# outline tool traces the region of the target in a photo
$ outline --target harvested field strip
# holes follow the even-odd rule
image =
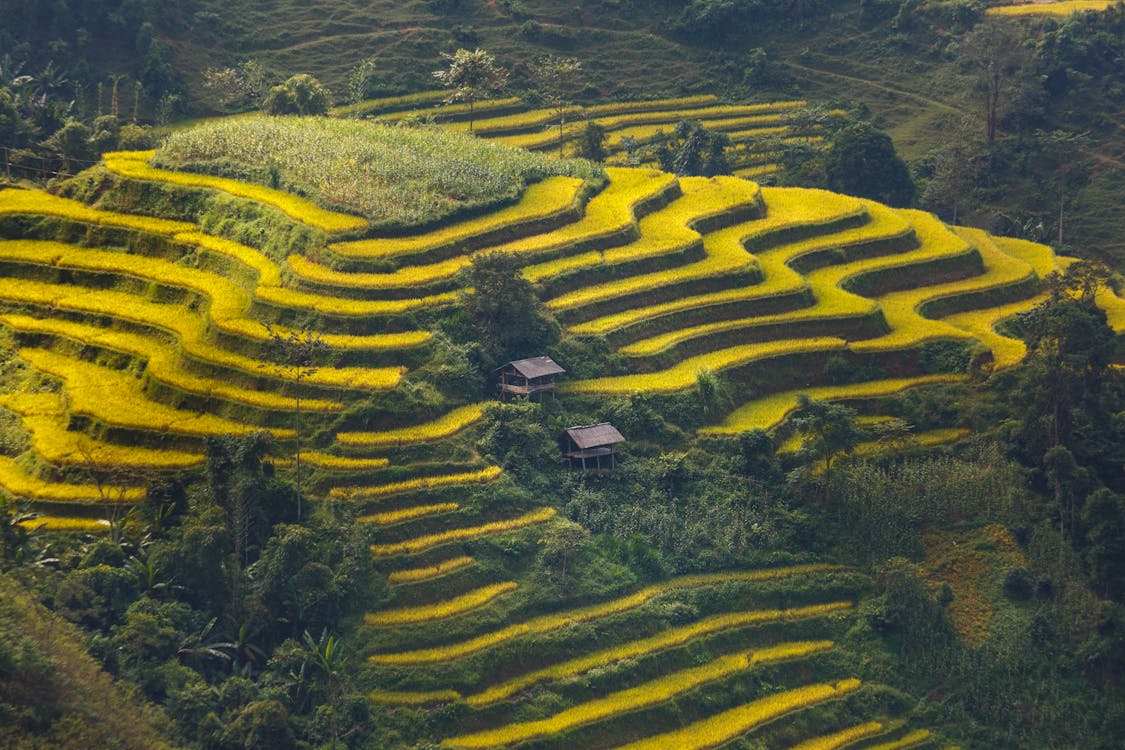
[[[196,226],[190,223],[143,216],[96,210],[80,202],[60,197],[38,190],[0,189],[0,214],[26,214],[51,215],[97,225],[115,226],[166,235],[193,231]]]
[[[701,428],[700,432],[706,434],[736,434],[743,431],[757,429],[770,430],[782,423],[787,415],[797,407],[797,395],[803,393],[814,399],[825,400],[836,400],[854,398],[872,398],[888,396],[913,387],[961,382],[968,378],[963,375],[940,374],[906,378],[880,380],[854,384],[813,387],[773,394],[747,403],[730,414],[720,425]]]
[[[24,429],[30,434],[32,446],[43,461],[61,467],[111,467],[141,470],[183,470],[202,465],[205,459],[202,454],[172,450],[122,446],[93,439],[83,433],[68,430],[69,418],[63,394],[18,392],[0,395],[0,406],[19,415]]]
[[[182,306],[149,302],[136,295],[108,290],[93,290],[82,287],[52,284],[9,278],[0,287],[0,300],[84,315],[103,316],[164,331],[177,337],[185,355],[216,366],[255,376],[288,381],[292,375],[283,367],[241,355],[208,343],[208,324]],[[397,368],[322,367],[303,379],[307,384],[331,388],[366,390],[385,390],[394,387],[401,378],[401,370]],[[285,329],[275,329],[281,334]],[[253,333],[264,333],[264,329]]]
[[[144,498],[146,490],[142,487],[128,487],[104,486],[100,489],[94,485],[78,485],[46,481],[29,474],[11,458],[0,455],[0,489],[15,497],[31,501],[72,503],[78,504],[135,503]]]
[[[404,554],[413,554],[454,542],[460,542],[520,529],[550,520],[557,514],[554,508],[547,507],[538,509],[513,519],[482,524],[478,526],[457,528],[396,543],[371,545],[371,552],[376,557],[386,557]]]
[[[733,175],[747,179],[751,179],[777,173],[783,170],[784,166],[778,163],[767,163],[735,169]]]
[[[929,730],[921,729],[912,732],[899,739],[890,742],[867,746],[863,750],[905,750],[909,748],[915,747],[926,742],[930,739],[930,734]]]
[[[552,231],[493,246],[487,249],[515,254],[529,254],[565,251],[573,246],[578,246],[623,234],[636,224],[635,212],[640,205],[658,198],[676,186],[677,179],[674,175],[652,169],[608,167],[606,171],[610,178],[609,186],[588,201],[582,219]]]
[[[293,411],[296,407],[295,399],[267,391],[242,388],[225,380],[195,375],[180,368],[180,354],[177,348],[138,334],[112,330],[65,320],[36,318],[19,315],[0,315],[0,322],[18,332],[42,334],[67,338],[82,344],[113,350],[143,359],[147,362],[146,372],[155,379],[185,393],[228,401],[268,410]],[[343,403],[319,399],[302,399],[301,407],[309,411],[330,412],[343,410]]]
[[[771,234],[798,230],[807,226],[811,231],[847,216],[867,212],[870,220],[861,226],[774,246],[754,256],[764,276],[762,283],[749,287],[691,296],[665,303],[632,309],[572,326],[570,332],[605,334],[647,319],[714,305],[797,292],[807,288],[809,282],[787,264],[795,258],[816,251],[908,236],[912,231],[909,224],[893,211],[869,202],[821,191],[810,197],[812,191],[783,188],[763,188],[767,216],[755,222],[760,233],[741,237],[743,246],[753,241],[767,243]],[[655,343],[646,347],[658,351],[664,344]]]
[[[643,218],[638,223],[640,238],[634,242],[602,251],[592,251],[524,268],[524,278],[537,282],[575,269],[605,264],[611,265],[682,252],[701,239],[700,233],[691,228],[693,224],[717,216],[756,206],[760,199],[758,186],[754,183],[731,177],[702,178],[698,177],[686,177],[679,180],[684,195],[657,212]],[[567,309],[579,304],[573,300],[562,302],[557,298],[547,303],[554,310]]]
[[[728,583],[747,583],[775,580],[797,576],[842,571],[842,566],[823,564],[808,564],[795,566],[747,571],[689,575],[652,585],[617,599],[568,611],[536,617],[521,623],[510,624],[498,630],[457,643],[405,652],[376,654],[368,657],[374,664],[411,665],[446,662],[487,649],[500,643],[525,635],[550,633],[576,623],[594,620],[634,609],[661,595],[674,591],[721,585]],[[553,509],[547,508],[543,511],[552,511],[545,520],[554,516]]]
[[[70,413],[88,417],[108,426],[149,432],[168,433],[197,437],[226,434],[245,435],[264,430],[258,426],[244,424],[210,414],[185,411],[150,400],[143,393],[141,381],[125,373],[67,357],[46,350],[25,348],[18,350],[18,356],[39,371],[62,379],[68,399]],[[276,438],[287,439],[294,435],[290,429],[269,429]]]
[[[810,707],[829,700],[839,699],[858,689],[861,683],[855,679],[847,679],[836,683],[825,683],[812,685],[771,695],[699,721],[677,730],[619,747],[617,750],[666,750],[671,747],[680,750],[704,750],[725,744],[757,727],[794,711]]]
[[[395,122],[403,120],[416,119],[426,120],[431,117],[441,120],[468,114],[470,109],[468,104],[444,104],[444,97],[428,109],[413,109],[380,115],[378,119],[388,122]],[[472,111],[476,117],[491,111],[510,109],[519,105],[521,101],[517,96],[501,99],[488,99],[474,102]]]
[[[830,640],[786,643],[747,652],[724,656],[701,666],[680,671],[604,697],[576,705],[546,719],[511,724],[495,729],[450,738],[443,741],[442,746],[468,749],[510,745],[549,735],[555,735],[582,726],[663,703],[708,684],[725,679],[761,664],[806,657],[833,648]],[[673,743],[661,747],[680,747]]]
[[[289,193],[246,182],[216,176],[160,169],[149,165],[148,161],[155,155],[155,151],[105,153],[101,156],[107,168],[114,173],[133,179],[163,182],[191,187],[209,188],[268,205],[276,208],[295,220],[330,233],[359,230],[368,227],[368,221],[361,217],[327,210],[308,200]]]
[[[403,585],[417,583],[430,580],[464,568],[474,564],[474,558],[467,556],[458,556],[433,565],[416,568],[393,571],[387,577],[388,582],[393,585]],[[460,695],[453,691],[446,691],[446,694],[452,693],[454,700],[458,699]]]
[[[725,631],[759,624],[794,620],[819,616],[851,609],[853,605],[849,602],[834,602],[785,610],[763,610],[717,615],[705,618],[690,625],[670,629],[653,636],[604,650],[520,676],[467,697],[466,702],[474,708],[480,708],[505,699],[538,683],[569,678],[622,660],[638,658],[688,644],[694,640]]]
[[[685,359],[668,369],[657,372],[565,382],[559,385],[559,392],[566,393],[627,394],[636,392],[649,393],[671,393],[693,387],[701,370],[719,371],[770,358],[794,354],[840,351],[846,349],[848,345],[843,339],[828,337],[775,341],[751,344],[723,349]]]
[[[333,497],[345,499],[368,499],[384,497],[395,494],[433,489],[439,487],[488,482],[494,480],[503,472],[499,466],[490,466],[477,471],[443,475],[422,477],[381,485],[362,487],[333,488],[330,493]]]
[[[449,437],[457,433],[480,420],[487,404],[478,403],[456,408],[435,420],[430,422],[406,427],[394,428],[376,432],[347,432],[339,433],[336,438],[339,445],[351,448],[375,448],[401,446],[407,444],[428,442]]]
[[[46,531],[92,533],[104,533],[110,530],[111,525],[108,520],[83,517],[75,517],[39,514],[34,518],[20,522],[20,526],[29,529],[41,529]]]
[[[990,7],[986,9],[986,15],[1007,16],[1050,15],[1061,17],[1065,17],[1075,13],[1090,11],[1103,11],[1115,4],[1116,0],[1062,0],[1057,2],[1031,2],[1022,4]]]
[[[0,258],[14,262],[135,278],[198,294],[210,300],[207,315],[217,328],[227,333],[258,341],[270,341],[270,332],[258,321],[245,317],[251,301],[242,286],[224,276],[150,257],[80,247],[55,242],[15,240],[0,242]],[[378,301],[368,302],[319,296],[282,288],[259,286],[258,297],[284,307],[352,316],[394,314],[451,300],[456,295],[447,295],[447,299],[426,298],[413,300]],[[386,349],[388,344],[398,344],[415,339],[419,331],[392,338],[324,334],[323,339],[329,346],[348,349]],[[280,326],[275,329],[280,335],[288,335],[288,330]]]
[[[741,118],[732,120],[708,122],[706,124],[709,129],[721,132],[738,130],[737,137],[731,140],[742,140],[772,136],[778,136],[791,133],[787,125],[764,125],[760,127],[752,127],[757,119],[775,123],[778,118],[769,118]],[[606,148],[621,148],[624,138],[632,138],[641,143],[649,142],[671,132],[675,124],[667,123],[658,125],[642,125],[618,129],[609,134],[606,140]]]
[[[365,614],[364,619],[365,624],[383,627],[415,624],[453,617],[486,605],[496,598],[517,588],[517,584],[513,582],[505,582],[480,588],[448,600],[420,606],[400,609],[386,610]]]
[[[377,238],[337,243],[329,246],[331,250],[341,257],[353,259],[388,258],[412,255],[451,245],[471,242],[475,237],[507,227],[514,227],[520,224],[542,220],[562,213],[574,206],[583,183],[580,179],[561,176],[554,176],[528,186],[517,203],[479,217],[455,223],[426,233],[397,238]],[[294,268],[299,277],[330,284],[335,278],[327,268],[317,276],[312,268],[301,270]]]
[[[869,722],[806,741],[794,746],[789,750],[838,750],[859,740],[873,736],[883,731],[883,725],[878,722]]]
[[[855,456],[869,456],[891,451],[907,451],[913,448],[931,447],[952,443],[969,436],[972,432],[965,428],[940,428],[909,434],[901,438],[893,438],[888,441],[862,441],[854,448],[850,455]],[[776,452],[780,455],[797,453],[802,447],[802,437],[798,434],[794,434],[778,447]],[[813,467],[812,473],[818,476],[820,467]]]
[[[408,507],[396,510],[361,516],[356,519],[356,523],[368,523],[380,526],[386,526],[433,515],[455,512],[461,508],[457,502],[450,502]]]

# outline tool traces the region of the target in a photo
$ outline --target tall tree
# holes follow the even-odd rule
[[[490,252],[473,257],[471,265],[465,272],[465,283],[472,291],[462,296],[462,305],[473,333],[481,344],[488,368],[505,361],[541,353],[543,348],[557,341],[559,334],[558,325],[546,312],[530,283],[522,276],[515,256],[501,252]]]
[[[478,48],[472,52],[460,47],[454,54],[443,53],[442,57],[448,61],[449,65],[446,69],[433,71],[433,76],[439,80],[443,86],[452,90],[444,101],[448,104],[456,102],[467,102],[469,107],[469,131],[473,132],[473,108],[477,100],[499,92],[508,84],[508,72],[497,64],[493,55],[486,51]]]
[[[824,504],[827,508],[831,503],[831,471],[834,460],[840,455],[851,453],[860,442],[863,434],[856,423],[857,411],[843,405],[812,399],[807,394],[798,394],[798,407],[791,420],[794,428],[802,437],[802,450],[818,458],[822,464],[824,475]]]
[[[575,57],[559,57],[550,55],[540,60],[534,69],[533,73],[541,98],[554,113],[558,123],[559,157],[563,157],[564,137],[564,130],[566,115],[583,84],[582,76],[583,70],[581,62]]]
[[[909,206],[914,201],[916,189],[905,164],[897,154],[890,137],[865,121],[840,130],[833,139],[825,159],[825,169],[829,190],[872,199],[897,207]]]

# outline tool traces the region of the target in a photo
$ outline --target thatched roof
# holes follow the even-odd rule
[[[594,425],[569,427],[565,432],[581,450],[594,447],[610,445],[626,441],[617,429],[607,422]]]
[[[501,369],[513,369],[527,379],[533,379],[566,372],[564,368],[561,367],[548,356],[541,356],[510,362]]]

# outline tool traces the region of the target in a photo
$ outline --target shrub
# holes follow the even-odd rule
[[[297,74],[286,80],[283,84],[272,87],[263,102],[263,107],[270,115],[323,115],[327,113],[331,100],[331,93],[314,77],[307,74]]]

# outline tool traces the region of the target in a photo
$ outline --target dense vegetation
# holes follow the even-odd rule
[[[1115,270],[1080,258],[1118,259],[1122,4],[1098,15],[1025,20],[993,19],[975,2],[715,0],[581,3],[567,20],[546,2],[421,2],[232,4],[58,1],[38,10],[0,0],[0,137],[14,189],[0,189],[0,742],[15,747],[365,748],[427,750],[439,747],[908,747],[1119,748],[1125,737],[1125,380],[1122,376],[1125,299]],[[562,428],[610,420],[628,438],[609,473],[576,471],[559,458]],[[511,359],[548,353],[568,370],[555,396],[495,403],[495,369]],[[179,130],[158,143],[146,122],[261,106],[280,117],[241,114]],[[488,60],[480,78],[454,67]],[[964,222],[1055,245],[996,236]],[[694,93],[704,85],[746,105]],[[645,101],[603,101],[609,90]]]

